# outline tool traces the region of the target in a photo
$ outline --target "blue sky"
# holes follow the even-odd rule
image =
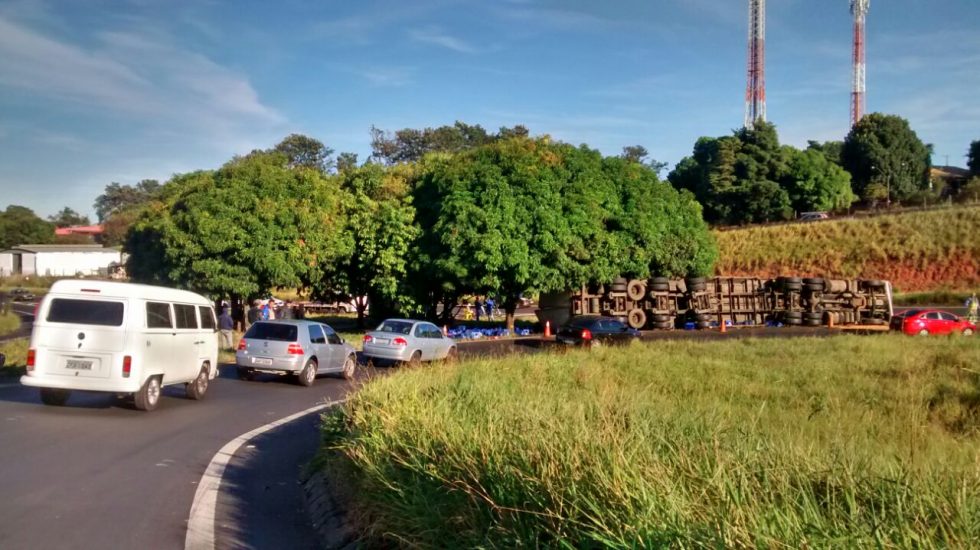
[[[744,108],[747,0],[492,0],[234,1],[202,0],[0,0],[0,207],[21,203],[46,217],[66,205],[91,216],[93,200],[112,180],[129,185],[147,177],[165,180],[174,173],[219,166],[233,155],[271,146],[293,131],[316,137],[334,149],[369,156],[369,129],[438,126],[460,120],[492,129],[518,124],[567,142],[588,144],[607,154],[618,154],[624,145],[641,144],[657,159],[673,164],[689,153],[696,137],[724,135],[742,124]],[[905,116],[924,141],[935,144],[934,163],[964,165],[969,143],[980,136],[980,1],[872,0],[868,23],[868,109]],[[783,142],[803,147],[808,139],[842,139],[848,130],[851,20],[847,0],[769,0],[767,36],[768,118],[777,124]]]

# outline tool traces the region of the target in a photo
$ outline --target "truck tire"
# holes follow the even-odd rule
[[[666,314],[653,314],[652,319],[653,323],[657,324],[664,323],[673,323],[674,320],[674,316]]]
[[[656,277],[648,280],[648,289],[652,291],[659,292],[665,292],[669,291],[670,280],[664,277]]]
[[[862,280],[861,283],[861,287],[865,289],[872,290],[880,290],[885,288],[885,282],[880,280]]]
[[[699,278],[685,278],[685,285],[689,293],[691,293],[704,291],[706,288],[706,279],[698,277]]]
[[[670,330],[674,328],[674,322],[659,322],[653,324],[652,327],[657,330]]]
[[[802,280],[800,278],[792,277],[782,277],[778,279],[778,285],[782,292],[798,292],[802,290],[803,286]]]
[[[638,330],[643,328],[646,325],[647,319],[646,313],[642,309],[634,308],[627,313],[627,324],[631,327]]]
[[[640,301],[645,297],[646,291],[646,285],[644,281],[636,279],[630,280],[627,286],[626,292],[629,299],[635,301]]]
[[[802,321],[803,326],[819,326],[822,324],[823,316],[821,313],[814,313],[808,312],[803,314]]]
[[[825,282],[823,278],[805,278],[802,280],[804,289],[813,292],[824,292],[826,288]]]
[[[626,292],[627,288],[627,280],[624,278],[615,278],[610,287],[610,292],[619,293]]]

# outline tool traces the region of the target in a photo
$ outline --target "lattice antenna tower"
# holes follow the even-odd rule
[[[753,128],[755,121],[766,121],[765,63],[765,0],[749,0],[749,27],[746,102],[745,119],[744,124],[746,128]]]
[[[850,9],[854,18],[853,45],[853,69],[851,103],[851,126],[855,125],[864,115],[866,104],[866,54],[865,50],[866,38],[865,23],[871,0],[850,0]]]

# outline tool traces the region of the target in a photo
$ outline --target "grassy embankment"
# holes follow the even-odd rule
[[[368,544],[420,547],[663,547],[976,547],[980,530],[980,338],[922,338],[888,336],[706,342],[677,341],[569,354],[513,357],[404,371],[371,381],[341,409],[324,416],[324,450],[319,463],[331,476],[352,480],[353,506],[368,534]]]
[[[721,256],[715,271],[722,275],[768,276],[791,274],[849,278],[874,278],[891,280],[897,290],[909,292],[945,289],[968,290],[980,287],[980,206],[970,205],[930,211],[852,219],[750,228],[716,232]]]
[[[26,366],[26,360],[28,345],[28,338],[20,338],[4,342],[0,342],[0,353],[4,354],[6,357],[4,366],[0,367],[0,375],[11,376],[17,376],[24,373]]]
[[[4,336],[13,332],[19,329],[21,325],[20,317],[12,311],[7,313],[0,313],[0,336]]]

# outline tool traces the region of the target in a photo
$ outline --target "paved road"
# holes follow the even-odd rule
[[[328,400],[341,397],[352,387],[346,381],[321,377],[312,388],[304,388],[272,376],[253,383],[233,379],[231,369],[225,368],[221,379],[214,381],[205,400],[196,403],[183,397],[181,388],[167,388],[158,410],[144,414],[100,394],[74,394],[65,408],[47,407],[39,404],[37,390],[13,385],[0,386],[0,421],[2,428],[0,466],[0,548],[183,548],[186,522],[197,483],[213,455],[229,440],[254,428]],[[218,517],[225,524],[237,517],[233,512]]]

